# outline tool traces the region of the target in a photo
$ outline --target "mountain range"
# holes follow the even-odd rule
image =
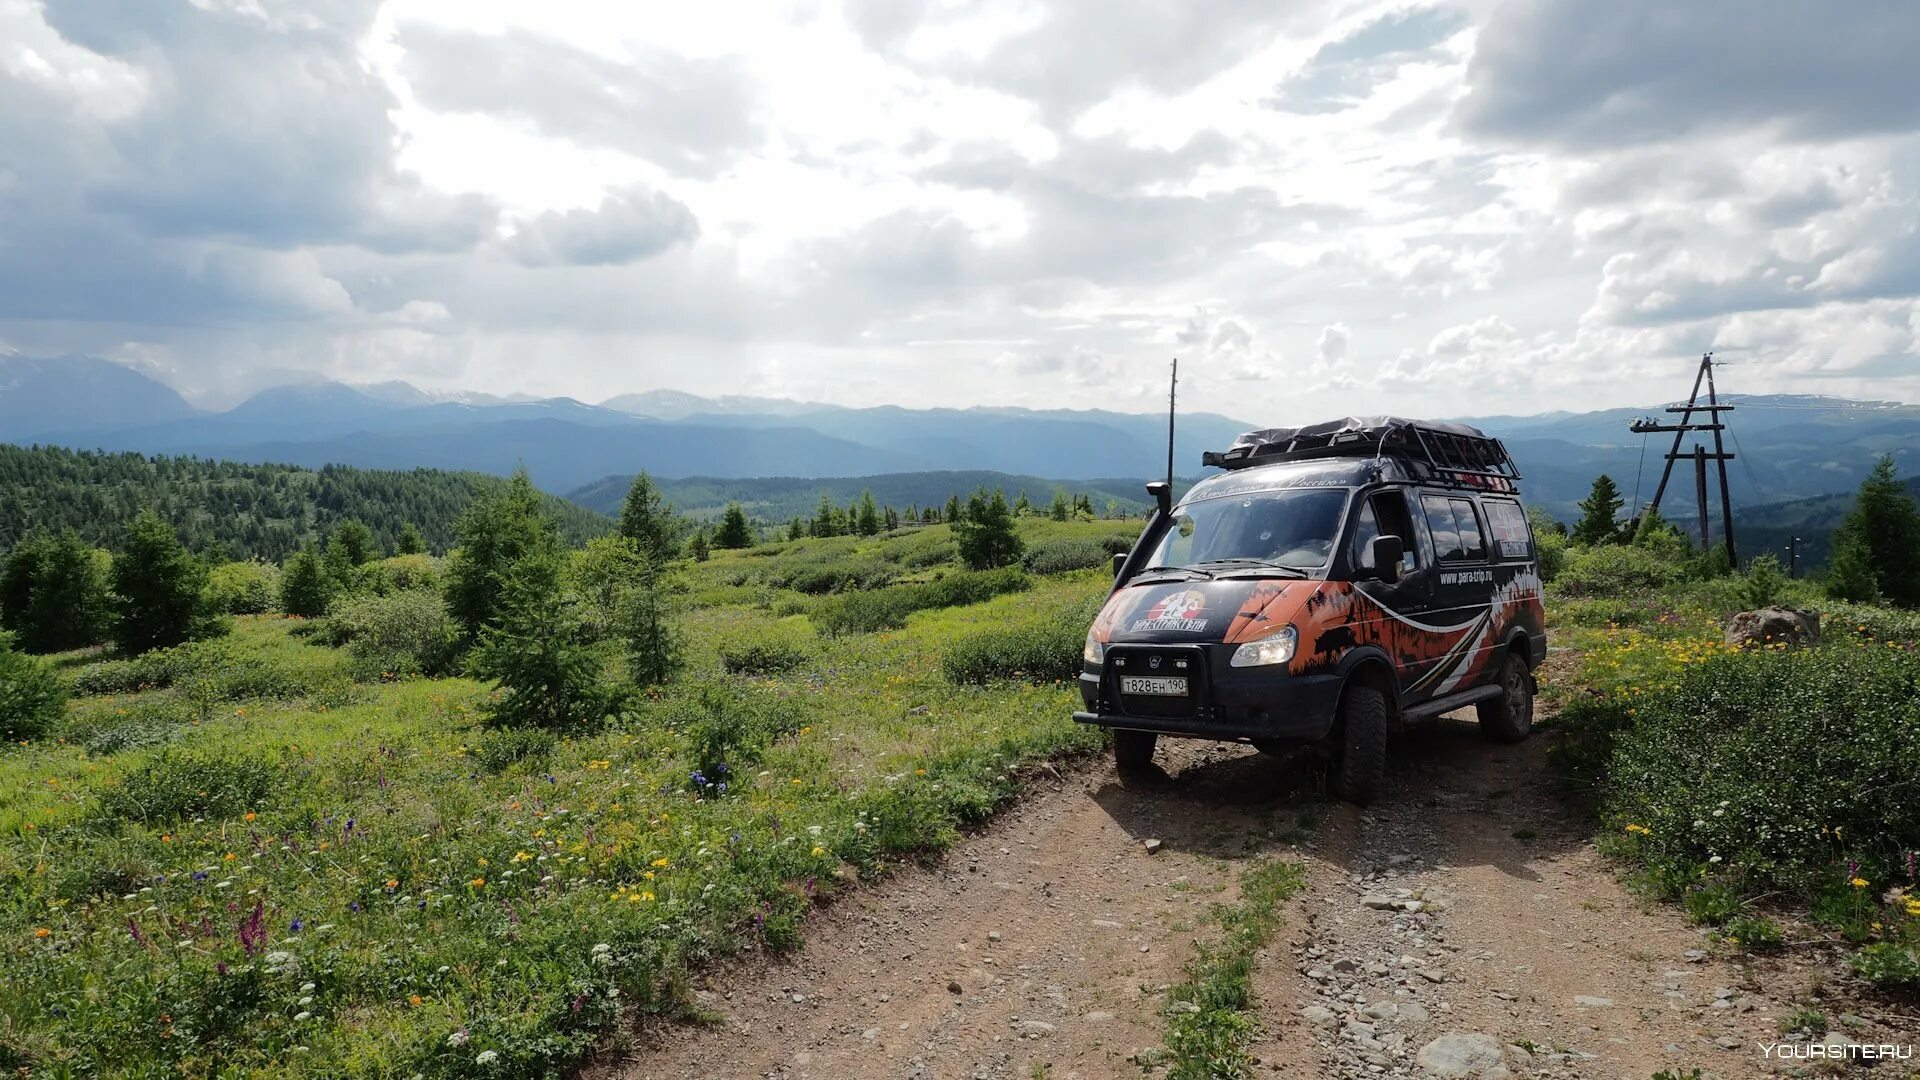
[[[1152,477],[1165,473],[1165,416],[1084,409],[846,407],[752,396],[703,397],[667,389],[624,394],[593,405],[572,399],[424,392],[400,381],[367,385],[319,382],[274,387],[221,412],[199,411],[163,382],[101,358],[0,358],[0,442],[209,457],[220,460],[391,469],[430,467],[504,474],[524,465],[538,485],[604,510],[630,474],[644,469],[704,501],[723,490],[745,494],[738,481],[757,477],[768,512],[815,501],[823,486],[838,500],[856,482],[873,487],[883,475],[926,474],[923,481],[891,484],[898,504],[943,500],[957,481],[950,473],[1007,474],[998,486],[1028,489],[1038,501],[1056,484],[1119,499],[1137,499],[1139,480],[1087,481],[1086,477]],[[1894,453],[1904,474],[1920,466],[1920,406],[1818,397],[1731,397],[1732,501],[1744,508],[1850,491],[1880,453]],[[1662,407],[1461,418],[1505,440],[1525,475],[1530,500],[1566,518],[1598,473],[1609,472],[1631,499],[1651,496],[1670,440],[1630,434],[1628,422]],[[1184,474],[1195,467],[1201,450],[1223,448],[1243,431],[1302,418],[1237,419],[1210,413],[1181,414],[1176,460]],[[1667,494],[1668,516],[1684,516],[1692,499],[1692,477],[1680,471]],[[1354,414],[1378,411],[1356,400]]]

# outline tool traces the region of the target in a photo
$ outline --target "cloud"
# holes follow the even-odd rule
[[[1264,102],[1268,107],[1290,113],[1317,114],[1343,111],[1363,103],[1375,88],[1395,77],[1401,65],[1420,59],[1466,25],[1466,19],[1458,12],[1442,8],[1419,8],[1389,12],[1322,46],[1306,62],[1279,84]]]
[[[1346,358],[1350,339],[1350,331],[1344,323],[1336,323],[1323,327],[1316,342],[1317,354],[1323,363],[1330,366],[1337,365]]]
[[[1795,140],[1828,141],[1849,136],[1913,131],[1920,126],[1920,95],[1912,94],[1913,58],[1920,50],[1920,19],[1911,5],[1893,0],[1871,0],[1836,10],[1787,0],[1718,0],[1651,6],[1596,0],[1518,0],[1496,8],[1479,34],[1457,120],[1466,133],[1569,147],[1610,147],[1693,138],[1727,129],[1765,128]]]
[[[690,210],[683,204],[659,192],[639,187],[609,194],[596,210],[549,211],[520,224],[504,245],[511,258],[525,266],[626,264],[654,256],[676,245],[693,241],[699,234],[699,226]]]
[[[424,106],[440,111],[484,114],[510,119],[549,136],[626,151],[677,174],[710,179],[765,137],[757,120],[754,83],[745,67],[734,61],[695,58],[635,45],[618,57],[589,52],[552,38],[517,30],[491,35],[426,24],[409,24],[400,33],[405,78]]]

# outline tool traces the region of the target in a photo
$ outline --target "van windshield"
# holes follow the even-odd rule
[[[1226,561],[1268,562],[1303,571],[1324,566],[1330,558],[1348,498],[1347,489],[1319,488],[1256,492],[1201,501],[1177,508],[1174,521],[1146,568],[1188,567]]]

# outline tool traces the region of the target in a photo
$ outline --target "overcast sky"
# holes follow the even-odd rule
[[[1920,399],[1920,5],[1719,0],[1413,4],[1258,0],[867,0],[669,4],[559,0],[0,0],[0,351],[91,354],[131,362],[212,406],[299,375],[585,398],[660,387],[855,403],[1153,408],[1169,356],[1182,356],[1185,403],[1266,423],[1364,411],[1458,414],[1646,403],[1682,395],[1698,352],[1719,349],[1727,389]]]

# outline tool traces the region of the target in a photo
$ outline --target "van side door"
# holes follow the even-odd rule
[[[1453,640],[1435,673],[1434,693],[1442,694],[1461,688],[1484,667],[1491,639],[1487,622],[1490,616],[1495,574],[1489,560],[1485,527],[1474,498],[1463,492],[1422,492],[1421,504],[1435,553],[1436,575],[1431,622],[1451,629]]]
[[[1406,488],[1385,488],[1369,494],[1357,510],[1348,550],[1348,562],[1358,583],[1354,586],[1379,609],[1358,637],[1381,646],[1394,659],[1401,688],[1417,688],[1443,650],[1426,628],[1433,602],[1435,577],[1431,550],[1411,508]],[[1370,549],[1373,538],[1390,534],[1402,538],[1404,555],[1397,580],[1389,581],[1374,576]]]

